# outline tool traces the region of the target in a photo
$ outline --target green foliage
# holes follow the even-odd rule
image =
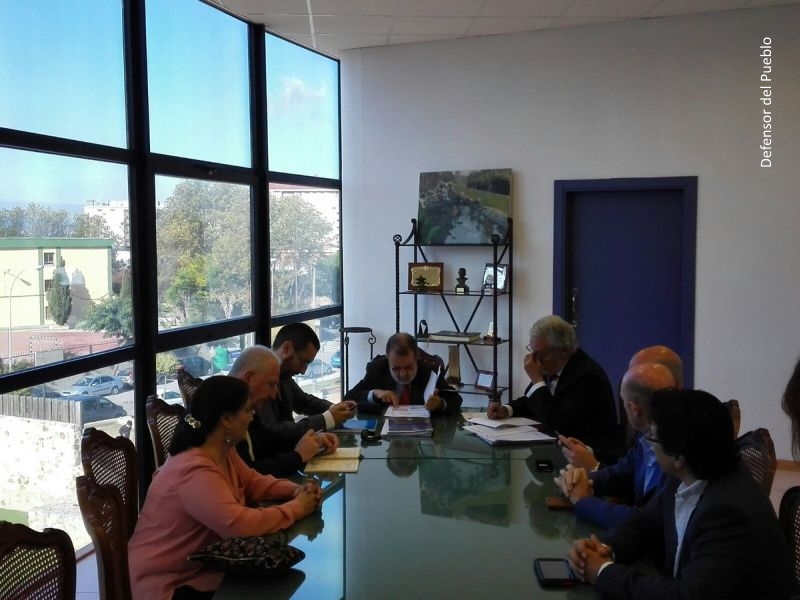
[[[179,363],[172,353],[161,353],[156,355],[156,372],[159,374],[171,374],[176,371]]]
[[[333,237],[335,231],[330,224],[314,206],[298,195],[270,196],[270,227],[272,280],[272,298],[273,314],[284,314],[312,307],[315,300],[314,281],[314,270],[323,257],[330,254]]]
[[[65,237],[107,239],[116,239],[113,233],[103,218],[97,215],[92,216],[81,213],[77,214],[72,214],[65,210],[53,208],[39,204],[32,203],[26,206],[18,206],[7,209],[0,209],[0,237]]]
[[[63,325],[67,322],[72,310],[72,300],[68,278],[63,268],[63,261],[60,268],[55,271],[52,286],[47,292],[46,296],[48,305],[50,309],[52,317],[56,324]]]
[[[88,307],[84,313],[80,325],[89,330],[101,332],[107,337],[114,337],[119,339],[122,344],[133,340],[133,329],[132,306],[130,297],[124,297],[116,295],[112,295],[100,303]]]

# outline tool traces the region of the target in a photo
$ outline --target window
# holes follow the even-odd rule
[[[272,183],[269,191],[271,300],[273,315],[280,315],[329,306],[338,305],[341,301],[340,276],[341,264],[339,226],[339,192],[335,190],[294,185]]]
[[[266,34],[267,60],[267,75],[269,171],[339,179],[340,174],[339,161],[339,96],[338,92],[339,70],[338,62],[270,34]]]
[[[28,0],[24,2],[0,2],[0,90],[4,90],[0,110],[0,126],[55,136],[120,147],[126,146],[126,130],[122,12],[121,1],[83,2],[53,2],[49,0]],[[28,180],[35,181],[34,175],[28,172]]]
[[[246,24],[196,0],[147,0],[147,36],[151,148],[155,152],[243,166],[251,166],[249,121],[250,113],[248,78],[248,44]]]
[[[250,210],[250,188],[246,186],[160,177],[156,179],[158,188],[166,197],[159,204],[156,223],[157,236],[159,310],[159,328],[166,329],[212,322],[252,314],[250,248],[251,231]]]
[[[146,0],[145,20],[123,21],[143,4],[134,0],[83,2],[33,0],[0,3],[0,294],[0,396],[29,396],[58,410],[32,418],[0,413],[0,437],[10,442],[0,454],[2,517],[21,521],[35,528],[58,527],[68,531],[78,549],[89,541],[75,501],[74,477],[80,472],[78,440],[86,424],[135,439],[135,428],[145,426],[145,396],[156,391],[170,401],[179,396],[174,374],[178,364],[199,378],[228,372],[243,348],[263,340],[273,321],[312,319],[324,345],[316,358],[327,364],[303,379],[302,386],[334,401],[341,395],[337,354],[341,297],[338,62],[297,46],[280,44],[270,47],[268,89],[249,61],[265,39],[263,29],[233,17],[200,0]],[[140,58],[124,54],[147,41],[146,71],[125,71]],[[251,97],[256,107],[275,101],[268,110],[269,125],[252,120]],[[253,141],[269,146],[268,164],[253,164]],[[140,460],[142,486],[150,483],[151,465]],[[148,113],[150,130],[144,131],[135,115]],[[312,236],[295,226],[304,219]],[[128,132],[142,145],[129,145]],[[264,190],[263,181],[280,180]]]

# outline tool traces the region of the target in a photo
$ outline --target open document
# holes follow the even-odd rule
[[[325,455],[325,454],[317,456],[307,463],[304,473],[353,473],[358,471],[360,456],[360,450],[358,447],[348,448],[343,448],[339,447],[334,453]]]
[[[482,425],[465,425],[464,430],[474,434],[484,441],[492,445],[517,444],[527,444],[539,442],[547,442],[556,441],[555,437],[546,434],[531,426],[526,426],[498,428],[489,427]]]

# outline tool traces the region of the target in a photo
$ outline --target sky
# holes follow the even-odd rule
[[[0,1],[0,126],[124,148],[127,144],[125,105],[122,0],[26,0],[22,2]],[[155,152],[250,167],[249,103],[246,24],[196,0],[151,0],[147,1],[148,91],[150,99],[151,149]],[[270,170],[334,178],[339,178],[338,117],[338,62],[267,34],[268,128]],[[86,201],[123,200],[128,196],[126,166],[0,148],[0,208],[34,202],[56,206],[81,205]]]

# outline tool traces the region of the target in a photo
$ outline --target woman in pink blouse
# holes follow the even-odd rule
[[[205,380],[196,393],[189,414],[178,424],[170,449],[170,458],[155,474],[129,545],[129,565],[133,600],[166,600],[211,597],[223,578],[223,574],[187,560],[187,556],[222,538],[247,535],[261,535],[284,529],[319,508],[322,500],[321,490],[314,484],[298,485],[289,481],[263,475],[246,466],[234,448],[244,437],[252,418],[247,384],[233,377],[216,376]],[[273,498],[287,498],[288,502],[268,508],[248,508],[249,504]],[[279,374],[277,358],[273,375],[277,386]]]

